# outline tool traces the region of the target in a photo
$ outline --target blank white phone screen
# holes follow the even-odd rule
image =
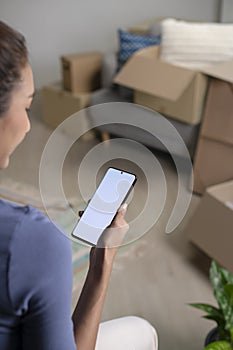
[[[74,230],[73,235],[80,239],[90,243],[96,245],[100,236],[104,230],[112,221],[118,209],[134,184],[136,177],[135,175],[115,168],[109,168],[88,205]]]

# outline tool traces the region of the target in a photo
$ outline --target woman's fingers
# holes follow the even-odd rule
[[[104,248],[119,247],[122,243],[123,239],[129,228],[129,226],[125,219],[125,215],[127,211],[127,205],[125,202],[118,210],[110,226],[105,229],[99,239],[97,245],[97,247]],[[78,212],[80,218],[82,216],[84,211],[82,211],[82,210]]]
[[[123,204],[119,209],[114,219],[109,227],[105,229],[101,236],[100,237],[97,244],[97,247],[104,248],[109,248],[118,247],[122,244],[124,237],[127,232],[129,228],[129,226],[125,219],[125,215],[127,210],[127,204]]]
[[[118,211],[114,219],[113,220],[112,225],[111,223],[110,227],[114,226],[112,227],[118,226],[120,227],[125,225],[126,223],[125,219],[125,215],[127,210],[127,205],[125,202],[118,210]]]

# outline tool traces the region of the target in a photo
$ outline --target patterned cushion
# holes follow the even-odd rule
[[[141,35],[130,33],[121,29],[118,30],[119,40],[118,65],[118,71],[122,66],[130,57],[131,55],[137,51],[146,47],[155,45],[159,45],[161,40],[161,36],[159,35],[155,36],[151,35]]]

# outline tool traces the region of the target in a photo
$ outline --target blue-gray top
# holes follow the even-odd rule
[[[0,200],[0,349],[5,350],[72,350],[76,349],[73,333],[73,326],[71,318],[72,284],[72,262],[70,242],[49,219],[37,210],[29,206],[21,206]]]

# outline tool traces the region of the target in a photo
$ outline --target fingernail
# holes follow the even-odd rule
[[[126,211],[127,207],[127,203],[124,203],[123,205],[122,203],[121,210]]]

